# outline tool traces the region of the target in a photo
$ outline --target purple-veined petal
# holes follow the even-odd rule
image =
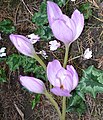
[[[73,34],[72,30],[68,27],[67,26],[64,22],[65,21],[59,20],[55,20],[57,21],[54,21],[51,27],[52,29],[52,31],[54,35],[57,39],[61,41],[65,44],[69,44],[73,39]]]
[[[84,26],[84,18],[83,14],[79,13],[81,12],[76,9],[73,13],[71,17],[71,19],[75,22],[76,28],[76,34],[74,40],[76,40],[80,35],[83,30]]]
[[[33,57],[35,53],[35,51],[32,44],[29,39],[22,35],[18,35],[12,34],[8,37],[10,37],[10,39],[19,52],[27,56]]]
[[[71,95],[69,91],[64,89],[62,89],[59,87],[55,87],[50,90],[53,94],[54,94],[58,96],[65,96],[70,97]]]
[[[58,5],[53,2],[49,1],[47,3],[47,11],[48,19],[50,26],[52,25],[53,21],[59,18],[62,14],[62,12]]]
[[[20,81],[23,86],[30,91],[36,93],[42,93],[43,94],[45,90],[45,87],[44,83],[40,80],[36,78],[32,77],[24,76],[20,76]]]
[[[67,70],[71,72],[72,76],[73,82],[72,90],[75,89],[78,84],[78,80],[79,81],[78,75],[76,71],[72,65],[67,65]]]
[[[63,14],[61,17],[61,19],[63,19],[64,20],[66,25],[72,30],[73,34],[73,39],[75,37],[76,33],[76,26],[74,21],[67,16],[68,15]]]
[[[60,82],[60,86],[58,87],[61,87],[62,85],[63,89],[69,90],[67,91],[71,92],[73,85],[73,81],[72,76],[70,72],[63,68],[61,68],[57,73],[57,75],[56,75]],[[57,87],[56,83],[55,86]]]
[[[62,67],[59,61],[57,60],[53,60],[53,61],[48,63],[47,68],[47,76],[49,81],[53,86],[57,85],[60,86],[60,82],[57,78],[56,75],[59,69],[60,70]]]

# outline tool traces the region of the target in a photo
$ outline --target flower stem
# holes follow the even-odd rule
[[[63,97],[62,110],[62,120],[65,120],[66,112],[66,97],[64,95]],[[68,58],[69,47],[70,45],[66,46],[65,47],[65,54],[63,67],[65,68],[67,64]]]
[[[46,70],[46,66],[44,62],[43,62],[41,58],[40,60],[40,57],[36,54],[35,53],[34,57],[40,64],[44,69],[45,70]]]
[[[70,45],[66,46],[65,47],[65,54],[63,67],[65,68],[67,64],[68,59],[68,55],[69,47]]]
[[[61,113],[59,107],[57,103],[50,94],[46,91],[45,92],[46,97],[50,100],[50,101],[57,111],[59,116],[60,120],[62,120],[61,115]]]

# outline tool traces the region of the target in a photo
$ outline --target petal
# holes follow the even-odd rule
[[[61,16],[61,19],[63,19],[68,27],[72,30],[73,34],[73,37],[75,37],[76,33],[76,26],[74,21],[64,14]]]
[[[71,95],[68,90],[62,89],[59,88],[59,87],[55,87],[50,90],[53,94],[54,94],[58,96],[65,96],[70,97]]]
[[[83,30],[84,26],[84,18],[83,14],[79,13],[81,12],[77,10],[75,10],[72,15],[71,18],[75,23],[76,27],[76,35],[74,39],[75,40],[78,38]]]
[[[72,65],[67,65],[67,70],[71,72],[73,79],[72,77],[73,81],[73,85],[72,90],[75,89],[78,84],[79,79],[78,76],[77,72],[76,71]]]
[[[60,86],[60,82],[57,78],[56,75],[59,69],[60,70],[62,67],[59,61],[57,60],[53,60],[53,61],[48,63],[47,68],[47,76],[49,81],[53,86],[57,85]]]
[[[44,93],[45,89],[45,87],[44,83],[40,80],[33,77],[24,76],[20,76],[20,81],[23,86],[30,91],[36,93]]]
[[[16,48],[17,48],[19,52],[27,56],[33,57],[35,53],[35,51],[32,44],[29,39],[24,36],[20,35],[16,35],[12,34],[8,37],[10,37],[10,39]]]
[[[64,89],[69,90],[67,91],[71,92],[73,86],[73,82],[72,75],[69,71],[64,69],[65,68],[61,68],[58,72],[57,74],[57,78],[58,78],[61,84],[60,87],[62,85]],[[57,86],[56,84],[55,86]]]
[[[58,5],[56,3],[49,1],[47,3],[47,11],[48,19],[50,26],[51,26],[54,20],[59,18],[62,14],[62,12]]]
[[[53,22],[52,27],[51,25],[52,31],[53,33],[56,38],[61,41],[65,43],[63,44],[69,44],[72,40],[73,42],[73,33],[71,29],[63,22],[65,21],[59,20],[55,20],[57,21]]]

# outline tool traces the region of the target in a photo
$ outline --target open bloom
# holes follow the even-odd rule
[[[2,57],[6,56],[5,49],[6,51],[6,47],[2,47],[0,50],[0,57]]]
[[[83,29],[84,25],[84,18],[83,14],[81,14],[79,10],[76,9],[73,13],[71,17],[72,18],[70,18],[64,14],[62,12],[58,5],[56,3],[49,1],[47,3],[47,12],[49,24],[55,37],[59,40],[63,42],[64,42],[65,45],[67,45],[71,43],[77,39],[80,35]]]
[[[92,56],[92,51],[88,49],[90,48],[87,48],[84,53],[83,55],[84,59],[90,59]]]
[[[49,62],[49,63],[47,67],[47,76],[50,83],[54,86],[51,90],[51,92],[55,94],[55,95],[62,96],[71,96],[70,92],[74,89],[75,89],[78,83],[78,75],[76,71],[72,65],[67,65],[67,68],[65,69],[63,68],[58,60],[54,60],[53,62]]]
[[[33,44],[35,44],[38,40],[39,42],[40,37],[39,36],[34,34],[35,33],[31,33],[33,34],[27,35],[29,39],[32,43]]]
[[[22,35],[18,35],[12,34],[8,37],[10,37],[10,39],[19,52],[27,56],[33,57],[35,53],[35,51],[31,42],[29,39]]]
[[[50,45],[49,44],[50,47],[51,52],[52,51],[57,50],[58,47],[60,47],[60,42],[57,42],[55,39],[54,41],[50,41],[49,43]]]
[[[20,81],[23,86],[30,91],[36,93],[42,93],[43,94],[45,90],[45,87],[44,83],[40,80],[36,78],[32,77],[24,76],[20,76]]]

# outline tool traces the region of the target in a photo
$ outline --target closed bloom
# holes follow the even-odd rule
[[[22,35],[18,35],[12,34],[8,37],[10,37],[10,39],[19,52],[27,56],[32,57],[34,56],[35,52],[35,51],[31,42],[29,39]]]
[[[50,83],[54,86],[51,90],[51,92],[55,94],[55,95],[62,96],[71,96],[70,92],[75,89],[78,84],[78,75],[76,71],[72,65],[67,65],[67,68],[65,69],[63,68],[58,60],[54,60],[53,62],[49,62],[49,63],[47,67],[47,76]]]
[[[67,45],[71,43],[77,39],[80,35],[83,29],[84,25],[84,18],[83,14],[81,14],[79,10],[76,9],[73,13],[71,17],[72,18],[70,18],[64,14],[62,12],[58,5],[56,3],[49,1],[47,3],[47,12],[49,24],[55,37],[59,40],[63,42],[64,42],[65,45]]]
[[[43,94],[45,90],[45,86],[43,82],[40,80],[36,78],[32,77],[24,76],[20,76],[20,81],[23,86],[30,91],[35,93],[39,93]]]

